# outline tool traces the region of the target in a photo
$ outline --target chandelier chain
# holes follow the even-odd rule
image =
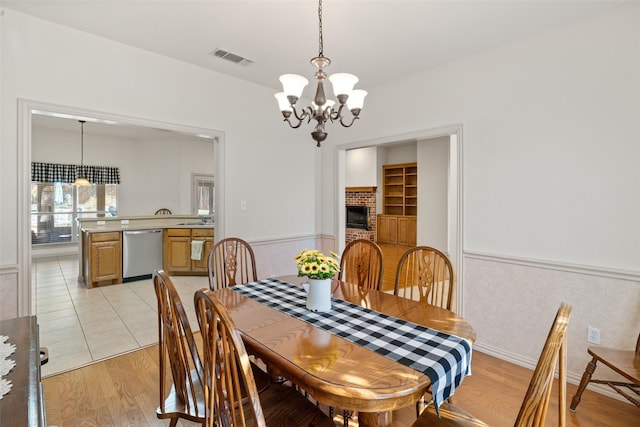
[[[323,42],[322,21],[322,0],[320,0],[319,3],[318,9],[319,25],[319,57],[323,57]]]

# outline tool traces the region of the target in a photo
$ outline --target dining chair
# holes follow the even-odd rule
[[[245,241],[239,238],[231,237],[218,241],[209,253],[208,258],[209,289],[214,290],[235,285],[257,281],[257,277],[254,252],[250,245]]]
[[[365,239],[359,239],[348,243],[343,252],[341,258],[338,279],[345,282],[356,284],[361,287],[381,290],[382,285],[384,261],[383,253],[381,249],[375,242]]]
[[[211,290],[201,289],[195,293],[194,302],[201,333],[203,337],[203,362],[206,420],[207,427],[220,426],[242,427],[249,425],[260,427],[268,426],[335,427],[334,422],[313,403],[292,387],[280,384],[273,384],[266,390],[262,394],[258,395],[248,355],[240,334],[222,301]]]
[[[557,363],[559,367],[558,394],[558,427],[566,427],[566,391],[567,359],[567,328],[572,306],[562,303],[558,310],[542,350],[515,422],[514,427],[544,427]],[[443,403],[440,407],[438,416],[432,404],[425,409],[412,427],[420,427],[489,426],[483,422],[467,412],[448,403]]]
[[[622,350],[604,347],[593,346],[588,348],[588,354],[592,356],[592,360],[587,365],[575,395],[574,395],[570,406],[570,410],[575,412],[577,405],[580,403],[582,394],[589,383],[605,384],[614,390],[635,405],[640,407],[640,400],[637,396],[640,396],[640,334],[639,332],[635,350]],[[621,377],[616,380],[610,379],[591,379],[596,367],[597,361],[609,368]],[[630,392],[633,392],[636,396],[632,396]]]
[[[194,422],[205,423],[205,413],[203,379],[203,370],[197,344],[182,302],[171,279],[163,270],[154,271],[153,280],[158,306],[160,401],[160,405],[157,409],[157,418],[162,419],[171,418],[170,427],[174,427],[180,417]],[[259,393],[266,390],[270,382],[268,374],[255,364],[251,362],[251,367]],[[171,389],[167,391],[168,382],[166,376],[169,368],[173,382]]]
[[[396,272],[394,295],[400,296],[414,300],[428,303],[448,310],[452,310],[456,282],[453,268],[449,259],[444,253],[437,249],[425,246],[418,246],[410,249],[401,256]]]
[[[452,309],[456,281],[452,265],[448,257],[438,249],[426,246],[418,246],[410,249],[403,254],[398,262],[394,290],[395,295],[437,306],[448,310]],[[420,414],[428,404],[424,395],[416,404],[416,416]],[[452,403],[454,399],[450,398],[447,402]]]
[[[156,215],[171,215],[172,213],[173,212],[169,209],[165,208],[160,208],[153,214]]]
[[[157,409],[157,418],[162,419],[171,418],[170,426],[175,427],[180,417],[205,425],[205,409],[202,366],[197,347],[190,325],[180,298],[170,278],[164,271],[154,271],[153,280],[158,306],[159,362],[159,380],[160,405]],[[167,390],[168,382],[166,377],[170,368],[172,381],[171,390]]]

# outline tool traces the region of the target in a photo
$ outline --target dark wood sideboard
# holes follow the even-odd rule
[[[31,316],[0,321],[0,335],[9,336],[8,342],[16,346],[15,352],[7,358],[15,361],[16,365],[4,378],[12,382],[12,390],[0,400],[0,426],[14,427],[33,426],[42,427],[46,426],[46,420],[43,390],[40,375],[40,363],[41,359],[40,352],[38,326],[36,316]]]

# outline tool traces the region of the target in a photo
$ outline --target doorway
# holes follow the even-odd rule
[[[18,291],[18,312],[21,317],[36,313],[36,294],[31,275],[32,252],[30,219],[31,215],[31,202],[30,198],[31,176],[33,116],[37,114],[59,119],[86,120],[100,125],[123,129],[153,130],[161,132],[171,132],[181,135],[195,137],[213,139],[213,152],[216,176],[215,200],[224,200],[224,133],[220,131],[142,119],[79,108],[18,99],[18,144],[21,149],[18,153],[18,213],[19,217],[18,238],[18,258],[22,276]],[[224,235],[224,212],[219,208],[215,214],[216,236],[221,239]]]
[[[441,142],[444,137],[448,142],[448,154],[446,158],[446,182],[442,182],[443,190],[446,194],[446,209],[444,209],[444,218],[441,218],[439,227],[446,228],[440,240],[445,253],[449,256],[456,272],[457,284],[456,313],[463,313],[463,271],[462,259],[463,237],[463,190],[462,125],[454,125],[445,127],[414,132],[410,134],[394,135],[374,140],[368,140],[337,146],[337,172],[336,191],[337,197],[336,206],[345,206],[346,170],[346,150],[370,147],[385,147],[412,142],[419,143],[437,139]],[[338,250],[342,252],[346,242],[345,210],[338,207],[336,217],[336,231]],[[417,245],[426,245],[424,227],[418,223],[418,234]],[[418,186],[418,201],[421,192],[426,191]],[[421,218],[419,200],[418,221]]]

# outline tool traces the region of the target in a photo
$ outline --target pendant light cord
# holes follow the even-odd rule
[[[323,43],[322,22],[322,0],[319,0],[318,12],[319,22],[319,57],[323,57]]]
[[[83,167],[84,149],[84,125],[85,121],[83,120],[79,120],[79,121],[81,124],[81,173],[83,173]]]

